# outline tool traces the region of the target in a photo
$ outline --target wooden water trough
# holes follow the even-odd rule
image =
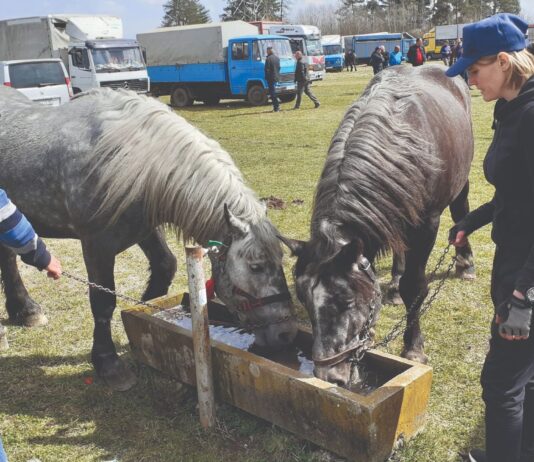
[[[216,398],[275,424],[350,460],[361,462],[383,462],[388,458],[400,440],[406,441],[423,428],[433,372],[430,367],[375,350],[366,353],[367,366],[379,372],[383,379],[383,384],[365,396],[331,384],[250,352],[241,350],[211,339],[213,374]],[[134,307],[121,312],[122,318],[130,343],[132,352],[139,361],[190,385],[195,385],[195,369],[191,331],[154,316],[156,308]],[[151,302],[163,310],[182,304],[182,295],[159,298]],[[299,330],[296,341],[303,348],[309,348],[312,342],[310,331]],[[210,304],[210,317],[222,306]]]

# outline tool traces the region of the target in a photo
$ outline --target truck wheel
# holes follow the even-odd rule
[[[247,92],[247,99],[250,104],[257,106],[266,104],[267,100],[267,94],[264,88],[260,85],[251,85]]]
[[[173,90],[171,97],[171,107],[184,107],[189,106],[193,104],[193,99],[190,95],[187,89],[183,87],[178,87]]]
[[[210,98],[205,98],[203,101],[205,105],[210,106],[215,106],[219,104],[220,100],[220,98],[218,97],[208,97]]]
[[[278,98],[284,103],[286,103],[294,101],[296,97],[296,94],[287,94],[283,95],[279,95]]]

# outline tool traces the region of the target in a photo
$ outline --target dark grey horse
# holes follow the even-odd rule
[[[428,289],[425,273],[426,264],[436,238],[441,214],[448,205],[456,222],[468,212],[468,175],[473,155],[473,140],[470,115],[470,94],[462,79],[448,79],[440,68],[431,66],[418,68],[397,66],[380,73],[372,80],[359,99],[350,107],[333,138],[316,193],[309,243],[283,239],[298,257],[295,269],[297,295],[309,311],[314,335],[313,355],[316,376],[345,385],[348,381],[350,368],[346,359],[367,340],[367,331],[376,321],[380,304],[375,274],[364,257],[373,262],[376,256],[389,250],[406,257],[406,269],[400,281],[400,294],[407,308],[415,304],[408,314],[409,327],[404,334],[404,357],[426,362],[418,318],[421,300],[413,304],[419,294],[426,296]],[[460,250],[462,262],[469,262],[473,259],[468,245]]]
[[[89,280],[114,290],[115,255],[137,243],[149,260],[151,275],[142,299],[146,300],[166,294],[176,270],[176,260],[163,239],[160,226],[165,224],[202,244],[211,239],[222,241],[226,246],[220,256],[211,258],[216,292],[245,325],[255,331],[257,343],[264,346],[280,346],[291,342],[296,334],[296,323],[282,267],[282,253],[276,230],[266,216],[264,206],[244,183],[242,176],[229,155],[221,147],[159,102],[130,92],[96,91],[77,97],[67,104],[57,108],[47,108],[30,102],[14,90],[0,86],[0,185],[31,222],[42,237],[80,239]],[[95,323],[92,361],[98,374],[114,389],[123,390],[133,385],[135,377],[118,357],[111,337],[110,322],[116,303],[115,296],[90,288],[90,301]],[[0,244],[0,266],[8,314],[12,322],[28,326],[42,325],[47,321],[39,306],[30,298],[20,279],[14,253]]]

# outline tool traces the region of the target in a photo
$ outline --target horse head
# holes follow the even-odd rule
[[[363,255],[363,245],[359,238],[344,245],[336,252],[334,257],[328,260],[321,259],[313,242],[306,242],[282,238],[282,240],[298,258],[294,270],[297,296],[308,312],[313,330],[313,340],[312,357],[315,365],[314,373],[318,378],[345,386],[349,384],[351,376],[351,364],[349,360],[354,353],[368,345],[374,335],[373,325],[376,321],[381,304],[380,289],[377,279],[368,260]]]
[[[224,212],[227,228],[223,241],[223,247],[218,254],[210,255],[212,266],[216,292],[218,296],[237,317],[243,326],[253,331],[256,345],[266,347],[278,347],[290,344],[296,336],[297,326],[292,303],[282,266],[282,251],[275,228],[267,217],[255,224],[250,224],[233,215],[225,205]]]

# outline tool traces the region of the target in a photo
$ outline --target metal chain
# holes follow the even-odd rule
[[[66,271],[62,271],[62,275],[68,278],[95,289],[109,294],[134,304],[138,305],[142,305],[147,307],[154,308],[159,310],[163,309],[160,306],[119,293],[113,290],[98,284],[92,282],[88,280],[72,274]]]
[[[451,260],[451,261],[444,274],[440,279],[430,295],[421,307],[418,314],[402,329],[405,322],[407,322],[409,316],[424,296],[420,293],[405,314],[391,329],[389,333],[379,342],[374,344],[370,341],[370,329],[374,318],[375,310],[372,311],[364,328],[365,332],[363,338],[364,345],[356,351],[350,361],[355,365],[361,361],[366,351],[372,348],[386,347],[388,349],[389,344],[397,338],[400,334],[408,329],[426,313],[443,287],[447,278],[449,277],[457,261],[456,255]],[[450,243],[443,251],[434,268],[431,272],[428,280],[433,281],[438,271],[441,267],[452,246]]]

